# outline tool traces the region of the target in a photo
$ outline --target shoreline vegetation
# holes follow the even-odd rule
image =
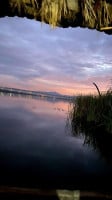
[[[81,95],[74,99],[70,107],[69,115],[67,121],[67,125],[69,128],[70,132],[73,136],[77,137],[78,136],[82,136],[84,140],[83,144],[86,145],[93,147],[94,150],[100,153],[100,154],[108,163],[112,165],[112,89],[110,89],[104,94],[98,92],[98,95],[91,95],[85,96]]]
[[[102,131],[109,134],[112,134],[112,89],[109,89],[105,94],[101,94],[101,93],[99,90],[99,89],[95,83],[93,83],[98,91],[98,95],[91,95],[85,96],[81,95],[74,99],[72,103],[72,107],[69,114],[69,119],[72,130],[73,135],[75,135],[79,134],[83,132],[102,132]]]

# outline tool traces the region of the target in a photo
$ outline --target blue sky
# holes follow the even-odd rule
[[[43,24],[34,20],[29,20],[25,18],[24,19],[15,17],[11,18],[6,17],[0,19],[0,82],[0,86],[4,86],[28,89],[34,90],[51,91],[55,91],[64,94],[94,93],[96,90],[92,84],[92,82],[96,82],[99,86],[101,90],[105,90],[111,85],[112,81],[112,36],[92,30],[77,28],[66,28],[68,29],[58,28],[52,29],[49,25]]]

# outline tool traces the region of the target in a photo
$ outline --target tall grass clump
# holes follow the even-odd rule
[[[103,94],[102,94],[98,96],[93,95],[85,96],[79,96],[74,100],[71,112],[70,113],[70,120],[72,128],[73,133],[76,134],[83,132],[93,132],[97,130],[98,131],[96,132],[101,131],[112,134],[112,91],[110,90]]]

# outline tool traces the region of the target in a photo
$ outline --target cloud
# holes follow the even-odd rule
[[[38,85],[39,89],[54,91],[69,92],[77,91],[94,90],[88,85],[96,80],[99,84],[104,81],[103,88],[107,87],[107,78],[110,82],[112,71],[112,60],[111,56],[112,48],[112,41],[111,36],[92,30],[77,28],[69,28],[65,29],[61,28],[51,29],[48,25],[39,23],[33,20],[24,19],[16,18],[9,18],[7,17],[0,19],[0,27],[1,25],[0,34],[0,74],[5,77],[4,83],[0,81],[0,84],[4,84],[4,86],[10,82],[10,85],[14,84],[14,80],[17,80],[18,87],[26,87],[31,89],[35,89],[35,85]],[[7,82],[7,77],[13,77]],[[12,83],[10,81],[13,79]]]

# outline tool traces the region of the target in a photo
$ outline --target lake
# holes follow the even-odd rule
[[[0,185],[16,186],[27,187],[50,188],[79,189],[90,189],[111,190],[111,184],[108,182],[112,180],[112,141],[110,136],[108,145],[103,147],[106,142],[102,140],[102,148],[105,152],[100,151],[100,148],[95,148],[90,142],[89,144],[85,143],[84,135],[73,136],[67,124],[67,118],[70,105],[68,101],[60,101],[52,98],[50,99],[39,98],[35,99],[29,98],[24,98],[20,96],[16,96],[14,97],[2,94],[0,97]],[[109,146],[109,148],[105,149]]]

